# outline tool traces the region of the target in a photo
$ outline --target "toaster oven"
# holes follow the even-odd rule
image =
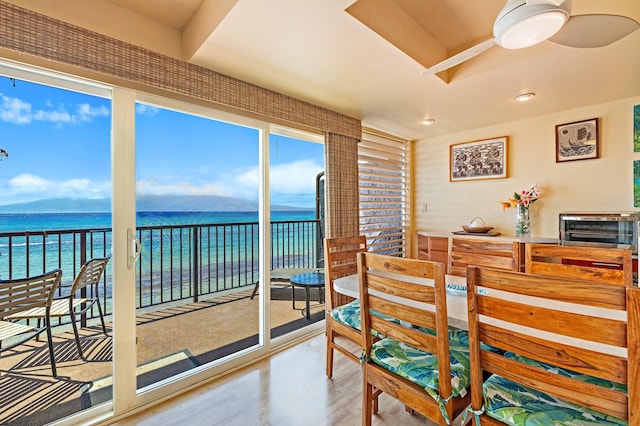
[[[559,241],[561,245],[589,246],[631,249],[635,258],[637,258],[640,220],[640,212],[592,213],[579,213],[565,212],[559,214]]]

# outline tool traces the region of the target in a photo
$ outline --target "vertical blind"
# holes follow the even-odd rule
[[[368,250],[378,253],[402,257],[407,257],[407,232],[409,225],[408,213],[410,209],[409,190],[410,143],[408,141],[368,129],[363,129],[363,135],[358,147],[359,201],[359,223],[360,233],[367,237]]]

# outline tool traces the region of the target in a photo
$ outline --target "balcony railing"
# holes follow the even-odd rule
[[[210,296],[254,285],[258,278],[259,231],[257,222],[153,226],[138,227],[136,233],[141,245],[141,254],[136,271],[136,308],[148,308],[181,301],[197,301],[204,296]],[[94,257],[103,257],[111,252],[111,228],[101,228],[0,233],[0,278],[8,279],[34,275],[58,268],[63,269],[63,282],[71,282],[85,261]],[[322,253],[319,220],[271,221],[271,268],[287,268],[317,267]],[[111,299],[112,285],[111,263],[110,263],[98,289],[105,314],[112,313]],[[88,316],[93,317],[98,316],[97,309]]]

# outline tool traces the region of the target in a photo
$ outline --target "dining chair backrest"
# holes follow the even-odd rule
[[[38,308],[46,308],[51,306],[55,292],[61,281],[62,273],[61,269],[57,269],[40,275],[25,278],[4,280],[0,280],[0,320],[16,314]]]
[[[358,263],[362,327],[361,331],[364,361],[363,366],[363,424],[369,424],[373,400],[376,389],[397,399],[413,410],[440,424],[453,419],[469,403],[465,390],[462,395],[454,394],[454,379],[441,379],[452,378],[444,264],[437,262],[388,256],[371,253],[358,253]],[[429,361],[417,369],[412,360],[396,369],[386,368],[380,363],[396,357],[401,363],[409,358],[389,348],[401,349],[411,347],[410,352],[417,355],[418,362],[423,362],[427,357]],[[414,370],[420,370],[420,379],[408,378]],[[372,332],[385,337],[377,342]]]
[[[333,286],[333,281],[344,276],[353,275],[357,273],[357,253],[362,252],[367,250],[366,236],[362,235],[353,236],[328,238],[324,241],[325,278],[326,294],[326,307],[329,312],[334,307],[340,306],[353,300],[347,296],[335,292]]]
[[[360,339],[360,325],[359,300],[339,293],[334,289],[334,280],[345,276],[357,274],[357,254],[367,250],[366,237],[362,235],[328,238],[324,242],[325,292],[325,304],[326,312],[325,316],[326,338],[326,374],[330,379],[333,375],[333,361],[334,350],[336,350],[355,362],[359,362],[359,353],[357,349]]]
[[[448,256],[448,268],[447,273],[451,275],[465,276],[467,266],[470,265],[505,270],[516,271],[520,270],[521,256],[521,245],[519,242],[507,241],[489,238],[467,238],[449,237]]]
[[[631,250],[625,249],[578,246],[566,246],[550,244],[527,244],[525,250],[525,272],[535,274],[573,278],[631,286],[633,282],[633,263]]]
[[[629,420],[631,415],[640,416],[640,401],[638,393],[638,374],[640,311],[640,289],[605,283],[594,283],[590,281],[470,267],[467,276],[467,288],[471,377],[472,411],[476,422],[485,420],[487,416],[500,420],[500,413],[507,413],[511,405],[504,401],[518,401],[518,411],[526,414],[529,407],[542,425],[553,420],[544,417],[544,405],[555,399],[572,403],[583,409],[600,421],[610,416]],[[571,412],[563,401],[551,410]],[[638,424],[637,419],[629,424]]]

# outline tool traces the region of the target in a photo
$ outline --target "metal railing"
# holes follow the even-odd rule
[[[196,302],[203,296],[209,296],[253,286],[258,279],[259,228],[257,222],[187,225],[143,226],[137,228],[136,235],[141,245],[141,254],[136,271],[136,308],[149,308],[169,303],[188,300]],[[94,257],[104,257],[111,252],[111,228],[81,229],[0,233],[0,278],[9,279],[39,274],[57,268],[63,269],[63,282],[71,282],[85,261]],[[271,221],[271,268],[285,268],[318,267],[318,253],[323,253],[318,220]],[[107,315],[112,313],[111,299],[112,283],[111,263],[109,264],[98,289],[104,311]],[[90,313],[89,318],[97,317],[97,310]]]

